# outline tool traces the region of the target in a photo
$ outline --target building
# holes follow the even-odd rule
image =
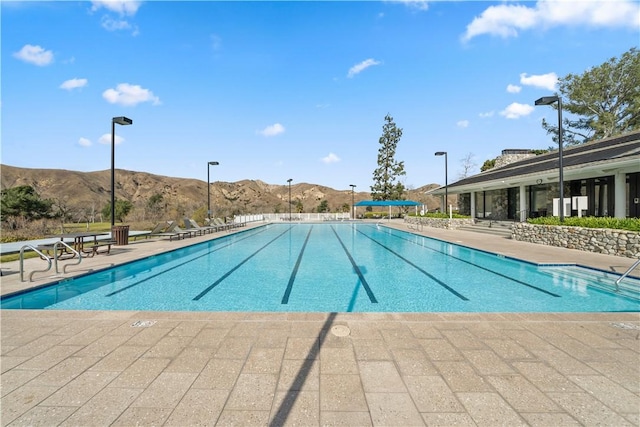
[[[640,218],[640,131],[630,133],[563,149],[564,216],[629,217]],[[458,213],[469,215],[473,218],[488,218],[496,220],[524,220],[529,217],[548,216],[559,216],[560,209],[559,192],[559,151],[552,152],[527,158],[465,178],[449,185],[447,191],[449,195],[458,194]],[[445,195],[445,186],[428,192],[433,195]]]

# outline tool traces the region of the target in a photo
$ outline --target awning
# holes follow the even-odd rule
[[[364,200],[355,204],[356,207],[365,206],[378,206],[376,207],[385,206],[419,206],[423,204],[415,201],[407,200],[388,200],[384,201],[378,200]]]

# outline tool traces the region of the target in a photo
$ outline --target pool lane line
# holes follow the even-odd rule
[[[198,301],[204,296],[238,269],[249,260],[278,239],[291,230],[292,226],[291,226],[277,236],[250,255],[222,276],[216,281],[205,289],[199,294],[193,298],[193,301]]]
[[[404,261],[408,264],[415,268],[422,273],[427,276],[441,286],[462,300],[468,301],[468,298],[458,292],[449,286],[409,260],[385,245],[364,233],[356,228],[356,231],[364,236],[393,254]]]
[[[369,298],[371,303],[378,303],[378,302],[373,293],[360,269],[355,262],[355,261],[337,233],[333,225],[330,226],[332,230],[346,254],[351,263],[354,270],[358,276]]]
[[[285,292],[281,301],[281,304],[288,304],[289,297],[302,259],[303,255],[313,229],[313,225],[311,225],[304,242],[291,275]]]
[[[557,298],[561,298],[561,295],[559,295],[541,288],[519,280],[498,272],[463,259],[426,246],[420,245],[418,246],[443,254],[457,260],[468,264],[480,269],[491,273],[519,284]],[[415,242],[411,241],[411,240],[395,234],[389,232],[389,235],[402,239],[416,245],[419,245]],[[423,236],[419,237],[428,238]]]
[[[253,237],[267,230],[268,229],[264,228],[256,232],[245,236],[241,238],[215,248],[210,250],[203,254],[199,256],[195,257],[177,265],[166,270],[161,271],[153,275],[134,283],[105,295],[105,297],[110,297],[117,294],[134,287],[147,281],[157,277],[163,274],[172,270],[180,267],[206,256],[210,255],[212,253],[230,246],[248,238]],[[154,256],[158,257],[163,255],[162,254]]]

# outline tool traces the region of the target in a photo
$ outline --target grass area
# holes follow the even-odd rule
[[[99,223],[72,223],[64,224],[62,228],[64,233],[85,232],[111,232],[111,226],[110,222],[101,222]],[[55,236],[55,234],[61,233],[61,228],[59,225],[56,230],[49,234],[45,235],[37,235],[29,234],[27,237],[19,232],[8,235],[8,233],[3,233],[2,243],[8,243],[12,242],[34,240]],[[20,253],[13,253],[0,256],[0,263],[15,261],[20,259]],[[30,250],[24,252],[24,259],[36,258],[40,255]],[[136,224],[130,227],[131,230],[135,227],[143,227],[135,229],[148,229],[148,225]],[[117,226],[122,224],[116,223]]]

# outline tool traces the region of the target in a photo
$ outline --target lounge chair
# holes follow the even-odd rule
[[[202,234],[210,233],[214,231],[216,231],[216,227],[206,226],[203,227],[199,226],[195,220],[188,218],[185,217],[184,220],[185,229],[189,231],[189,230],[194,231],[199,231],[201,235]]]
[[[213,219],[213,223],[223,229],[228,230],[232,228],[232,225],[230,224],[225,223],[221,218],[217,217]]]
[[[162,222],[157,224],[148,236],[155,237],[169,237],[170,242],[175,238],[179,239],[183,236],[175,230],[177,223],[173,221],[166,222]]]
[[[207,224],[205,220],[205,225],[201,226],[198,225],[198,223],[191,219],[189,219],[189,223],[190,222],[192,226],[197,227],[204,228],[209,233],[220,230],[220,229],[221,228],[216,225],[212,224]]]
[[[212,231],[218,231],[226,229],[226,227],[223,223],[222,225],[216,223],[213,219],[207,218],[204,220],[205,226],[210,227],[214,230]]]
[[[246,226],[246,222],[243,222],[240,217],[236,222],[236,217],[234,216],[235,217],[231,218],[228,219],[230,223],[234,225],[236,227],[241,227]]]
[[[177,227],[177,223],[174,224],[176,224],[172,230],[172,231],[180,236],[180,238],[184,239],[186,237],[191,237],[199,235],[201,235],[200,231],[183,229],[178,226]]]

